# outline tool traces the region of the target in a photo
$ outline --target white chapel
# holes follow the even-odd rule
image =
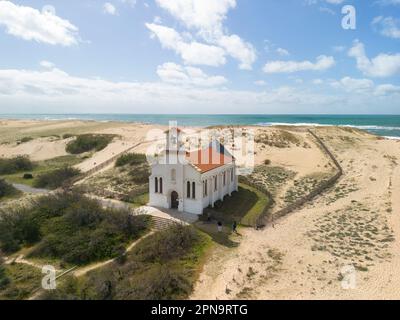
[[[216,201],[223,200],[226,195],[231,195],[231,193],[238,190],[238,179],[236,173],[235,159],[226,149],[221,143],[214,142],[205,148],[190,152],[184,149],[182,139],[182,131],[178,128],[173,128],[165,132],[166,136],[166,147],[164,151],[154,164],[151,167],[151,175],[149,179],[149,205],[151,206],[169,209],[175,209],[179,211],[200,215],[203,213],[203,209],[209,206],[213,207]]]

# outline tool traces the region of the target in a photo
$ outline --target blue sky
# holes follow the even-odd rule
[[[400,114],[400,0],[281,0],[136,0],[6,1],[0,0],[0,113],[268,113],[379,113]],[[342,29],[342,7],[352,5],[356,10],[356,30]]]

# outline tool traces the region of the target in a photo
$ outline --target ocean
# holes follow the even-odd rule
[[[263,126],[280,125],[292,125],[296,126],[300,125],[317,126],[325,125],[344,126],[352,127],[362,129],[377,135],[395,139],[400,139],[400,115],[249,115],[182,115],[127,114],[0,114],[0,118],[7,119],[23,119],[56,120],[75,119],[84,120],[109,121],[138,122],[153,124],[157,124],[168,125],[169,121],[177,121],[178,125],[185,126],[195,126],[202,127],[218,125],[259,125]]]

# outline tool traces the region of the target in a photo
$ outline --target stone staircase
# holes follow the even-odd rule
[[[153,230],[158,231],[162,231],[167,229],[172,226],[180,224],[178,221],[176,221],[169,219],[163,218],[161,217],[151,216],[153,224],[152,227]]]

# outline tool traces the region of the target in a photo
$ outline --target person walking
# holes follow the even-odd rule
[[[222,222],[218,221],[217,225],[218,231],[218,232],[222,232]]]
[[[237,223],[235,220],[232,225],[232,229],[233,233],[237,234],[238,233],[237,230]]]

